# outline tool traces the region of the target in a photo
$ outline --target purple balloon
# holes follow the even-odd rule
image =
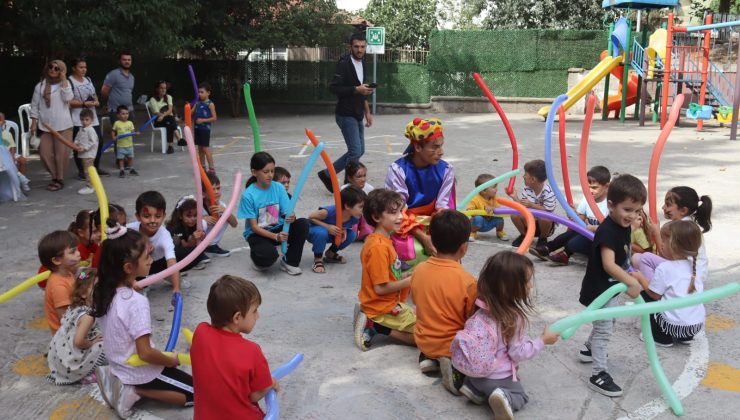
[[[196,77],[192,65],[188,64],[188,69],[194,91],[194,98],[192,102],[191,101],[191,106],[194,106],[196,102],[197,102],[199,98],[198,91],[198,86]]]
[[[583,226],[559,215],[549,212],[541,210],[529,209],[529,210],[535,218],[539,218],[556,222],[564,225],[592,241],[594,237],[594,232],[592,232]],[[519,215],[518,211],[511,208],[502,206],[494,209],[494,214]]]

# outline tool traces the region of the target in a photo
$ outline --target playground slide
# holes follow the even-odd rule
[[[618,93],[614,95],[609,95],[607,105],[608,113],[615,112],[615,118],[619,118],[619,113],[621,106],[623,83],[623,68],[617,67],[611,70],[611,74],[618,80],[620,84],[618,89]],[[629,81],[627,85],[627,99],[626,106],[632,105],[636,102],[637,94],[638,76],[635,74],[630,74]],[[601,59],[604,59],[608,54],[606,50],[601,53]],[[601,106],[603,110],[603,101],[601,101]]]
[[[615,57],[606,57],[578,83],[566,93],[569,98],[562,105],[563,109],[566,110],[576,103],[579,99],[591,91],[593,87],[613,69],[622,63],[622,55]],[[545,106],[538,111],[538,114],[543,117],[546,117],[550,109],[550,106]]]

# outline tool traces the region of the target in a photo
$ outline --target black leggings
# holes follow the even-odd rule
[[[160,121],[155,120],[153,124],[154,127],[166,127],[166,139],[168,144],[172,144],[173,140],[174,133],[177,129],[177,124],[175,119],[173,115],[168,115]]]
[[[98,142],[97,151],[93,166],[99,171],[99,164],[101,156],[101,150],[104,145],[104,140],[103,142],[101,127],[100,125],[93,126],[93,127],[98,137]],[[82,160],[78,156],[78,151],[73,151],[74,162],[77,168],[79,173],[83,173],[84,171],[82,164]],[[73,126],[73,138],[77,136],[77,134],[81,128],[80,126]]]
[[[280,243],[276,241],[256,234],[251,234],[247,239],[250,249],[250,256],[256,266],[261,267],[268,267],[272,265],[277,261],[279,254],[276,248]],[[286,263],[294,267],[298,267],[301,260],[304,245],[308,236],[309,226],[308,220],[304,218],[300,218],[291,224],[288,237],[287,244]],[[282,225],[271,230],[277,233],[282,231]]]
[[[194,398],[193,389],[193,383],[192,376],[180,370],[173,368],[165,367],[158,377],[148,383],[137,385],[134,387],[145,389],[165,391],[174,391],[185,395],[186,401],[186,406],[192,406]]]

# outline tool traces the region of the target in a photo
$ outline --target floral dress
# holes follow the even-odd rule
[[[103,349],[102,341],[96,343],[88,349],[80,349],[74,346],[74,338],[80,318],[89,312],[90,308],[85,305],[73,308],[69,308],[62,317],[59,329],[54,336],[51,341],[47,359],[50,372],[47,378],[57,385],[74,384],[92,373],[96,367],[107,364]],[[101,330],[95,323],[86,337],[89,341],[101,334]]]

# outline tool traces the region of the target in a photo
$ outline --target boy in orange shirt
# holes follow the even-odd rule
[[[452,367],[450,347],[456,333],[464,328],[466,320],[474,313],[477,294],[476,278],[464,270],[460,262],[468,249],[468,239],[471,229],[471,223],[465,215],[455,210],[443,210],[433,217],[429,226],[432,242],[437,251],[437,255],[418,265],[411,278],[411,293],[417,309],[417,321],[414,332],[417,346],[420,350],[419,367],[425,373],[442,370],[442,385],[457,396],[464,377]]]
[[[80,253],[78,249],[78,237],[71,232],[59,230],[45,235],[38,244],[38,253],[41,264],[50,269],[51,273],[48,279],[45,291],[44,313],[53,336],[60,327],[60,320],[66,311],[71,302],[71,294],[74,283],[74,275],[79,267],[80,259]]]
[[[374,232],[366,237],[361,253],[362,275],[361,288],[358,294],[360,304],[356,304],[354,310],[354,336],[356,345],[364,352],[370,347],[371,341],[376,334],[388,335],[408,345],[415,345],[413,332],[416,321],[414,310],[404,302],[407,294],[410,281],[409,276],[401,276],[401,263],[390,239],[390,234],[399,229],[402,218],[401,212],[404,206],[404,200],[400,194],[386,189],[375,189],[368,195],[363,211],[364,216],[368,223],[375,228]]]

